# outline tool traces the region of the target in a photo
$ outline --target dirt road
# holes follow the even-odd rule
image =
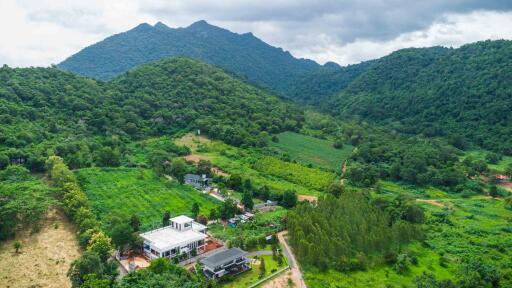
[[[261,287],[266,288],[281,288],[288,287],[288,279],[291,279],[297,288],[305,288],[307,287],[303,279],[303,277],[295,257],[293,253],[285,239],[286,234],[287,236],[287,231],[282,231],[277,234],[278,239],[283,247],[283,252],[288,261],[289,267],[290,265],[290,270],[273,279]]]

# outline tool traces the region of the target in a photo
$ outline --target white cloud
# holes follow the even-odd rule
[[[512,39],[512,12],[502,12],[477,11],[467,14],[453,14],[445,16],[439,21],[434,23],[426,29],[402,34],[393,39],[385,41],[380,41],[364,39],[357,39],[352,42],[344,44],[339,44],[327,35],[318,35],[317,40],[318,45],[313,47],[307,47],[295,50],[295,55],[298,56],[314,59],[321,63],[328,61],[334,61],[343,65],[357,63],[361,61],[379,58],[399,49],[413,47],[428,47],[435,46],[458,47],[464,44],[483,40]]]
[[[388,2],[377,0],[357,0],[344,1],[320,0],[316,1],[268,0],[253,1],[235,0],[216,1],[196,0],[131,0],[86,0],[0,0],[0,64],[6,63],[11,66],[47,66],[61,61],[81,49],[115,33],[123,32],[143,22],[154,23],[160,20],[172,27],[187,26],[194,21],[205,19],[211,23],[240,33],[251,32],[268,43],[290,51],[294,56],[314,59],[319,62],[334,61],[344,65],[379,57],[401,48],[439,45],[454,46],[485,39],[512,38],[512,1],[443,0],[419,1],[395,0]]]

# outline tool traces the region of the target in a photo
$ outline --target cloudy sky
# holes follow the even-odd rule
[[[110,35],[128,30],[143,22],[152,24],[161,21],[171,27],[185,27],[198,20],[204,19],[210,23],[240,33],[251,32],[268,43],[290,51],[294,56],[313,59],[320,63],[332,61],[345,65],[383,56],[397,49],[409,47],[422,47],[438,45],[457,47],[463,44],[488,39],[512,39],[512,0],[413,0],[267,0],[248,1],[240,0],[204,1],[200,0],[86,0],[0,0],[0,63],[12,66],[47,66],[53,63],[58,63],[77,51]]]

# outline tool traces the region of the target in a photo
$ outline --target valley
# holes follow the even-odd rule
[[[58,64],[45,67],[0,67],[0,283],[0,287],[138,288],[240,288],[244,287],[311,288],[512,288],[512,113],[512,40],[486,40],[449,48],[441,46],[399,49],[383,57],[345,66],[295,57],[289,52],[266,43],[251,33],[236,33],[201,20],[182,28],[172,28],[161,22],[152,25],[144,23],[84,48]]]

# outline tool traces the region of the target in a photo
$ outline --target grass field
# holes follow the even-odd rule
[[[265,268],[266,270],[264,276],[265,277],[270,275],[276,271],[283,268],[287,265],[285,256],[281,259],[283,259],[282,265],[280,265],[273,259],[272,255],[263,255],[254,260],[254,257],[250,257],[250,261],[256,262],[252,265],[252,269],[241,274],[237,276],[231,281],[226,283],[222,283],[220,287],[233,288],[244,288],[250,285],[255,283],[260,280],[259,276],[260,270],[260,261],[259,259],[263,258],[265,263]]]
[[[461,198],[456,195],[450,194],[436,188],[416,188],[389,182],[382,182],[383,193],[376,196],[381,197],[389,197],[400,194],[404,194],[414,198],[435,199],[443,203],[444,207],[435,206],[429,203],[417,203],[425,210],[427,218],[426,237],[426,246],[416,242],[408,245],[405,249],[418,257],[418,265],[409,264],[409,271],[402,275],[397,274],[392,266],[383,264],[371,267],[366,271],[343,273],[333,270],[323,273],[311,267],[304,267],[305,279],[309,287],[375,287],[379,288],[390,287],[415,287],[414,278],[424,272],[435,274],[438,279],[454,279],[459,271],[460,260],[467,256],[481,257],[501,269],[509,269],[512,261],[512,211],[505,209],[501,199],[490,199],[477,196],[470,198]],[[442,266],[440,262],[442,256],[446,261],[446,265]]]
[[[63,215],[53,210],[42,220],[40,232],[32,233],[28,230],[19,232],[16,239],[3,242],[0,245],[0,287],[38,287],[61,288],[71,287],[71,284],[66,274],[72,261],[76,259],[80,256],[80,250],[76,236],[76,232],[73,225],[67,221]],[[23,244],[19,254],[15,254],[13,247],[13,243],[17,240]]]
[[[191,207],[195,201],[200,205],[201,213],[208,215],[210,209],[218,206],[220,202],[207,195],[202,194],[190,186],[181,185],[175,181],[170,182],[162,178],[156,178],[150,170],[131,168],[86,168],[75,172],[92,205],[93,209],[101,221],[105,221],[110,215],[118,215],[122,217],[129,217],[135,213],[141,220],[143,230],[161,224],[162,215],[166,211],[170,211],[172,216],[183,214],[191,214]]]
[[[339,171],[343,161],[349,157],[354,147],[346,143],[342,149],[334,149],[332,141],[320,139],[292,132],[285,132],[278,135],[279,142],[275,143],[271,142],[270,146],[278,149],[283,153],[288,155],[295,160],[305,164],[311,164],[316,166],[336,170],[334,171]]]

